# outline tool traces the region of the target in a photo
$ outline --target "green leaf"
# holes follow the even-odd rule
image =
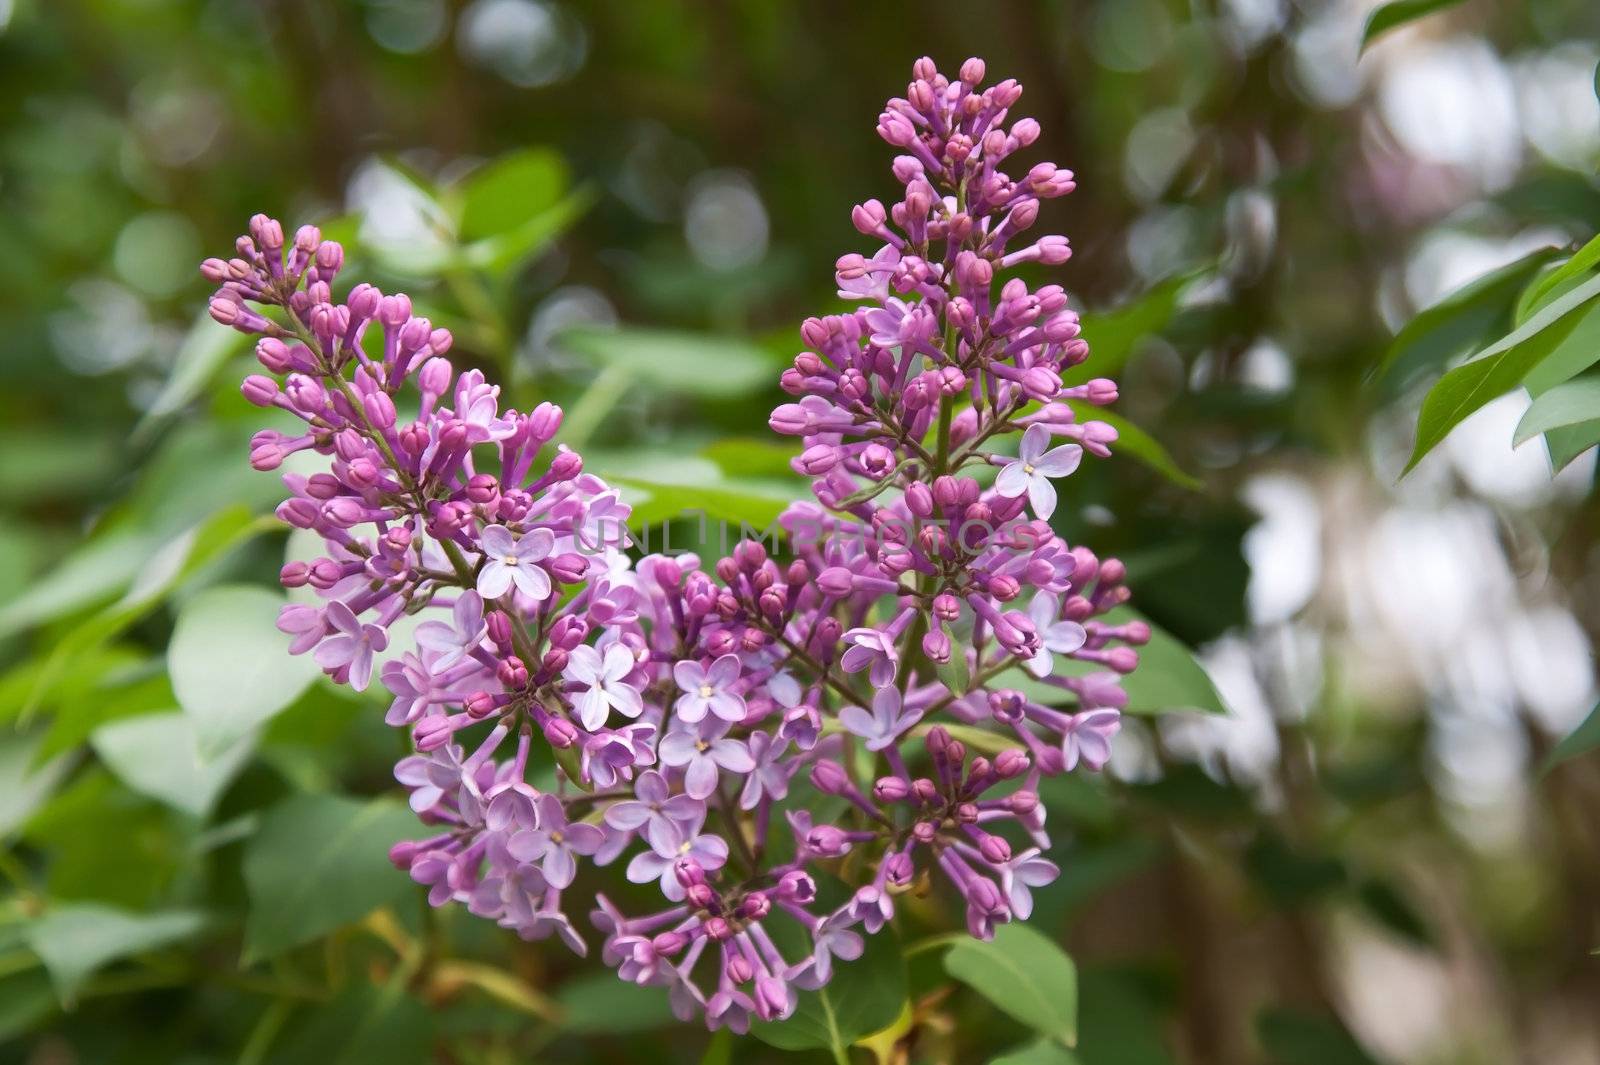
[[[47,973],[35,967],[0,979],[0,1045],[7,1045],[58,1011],[58,1000]]]
[[[25,936],[28,945],[42,959],[63,1002],[72,1002],[85,980],[102,967],[114,961],[139,954],[194,936],[206,923],[199,912],[180,910],[139,914],[104,905],[81,903],[55,907],[26,927]]]
[[[1583,316],[1573,313],[1585,307],[1600,294],[1600,275],[1569,291],[1537,312],[1524,324],[1464,364],[1446,372],[1425,397],[1419,419],[1416,444],[1405,471],[1410,470],[1461,421],[1493,399],[1515,387],[1571,333]]]
[[[123,589],[136,575],[155,544],[153,537],[125,529],[92,540],[77,549],[47,575],[31,583],[20,594],[0,605],[0,639],[62,616],[94,603],[110,599]]]
[[[961,939],[945,955],[944,966],[948,975],[971,986],[1003,1012],[1044,1035],[1072,1046],[1077,1040],[1077,970],[1071,958],[1056,943],[1024,923],[1000,925],[993,940]]]
[[[0,841],[25,823],[46,801],[69,772],[76,759],[69,754],[62,754],[42,765],[35,765],[35,755],[40,743],[39,737],[25,736],[8,730],[0,733]]]
[[[1540,274],[1526,287],[1518,301],[1513,324],[1520,325],[1535,311],[1546,304],[1549,300],[1579,282],[1583,275],[1600,265],[1600,235],[1591,240],[1564,262]]]
[[[746,525],[760,535],[766,531],[796,497],[780,489],[769,489],[759,485],[743,485],[733,482],[693,485],[665,483],[612,473],[607,475],[608,482],[632,491],[624,492],[624,499],[634,508],[629,523],[636,528],[675,518],[703,516],[720,522]],[[729,550],[740,536],[739,528],[733,527],[725,530]],[[715,537],[717,531],[708,529],[708,535]]]
[[[1464,0],[1393,0],[1372,11],[1367,20],[1362,33],[1361,50],[1365,50],[1375,39],[1393,29],[1438,11],[1457,6]]]
[[[750,1033],[771,1045],[785,1050],[830,1049],[837,1061],[848,1061],[850,1046],[858,1040],[889,1025],[899,1016],[907,998],[907,973],[899,943],[891,927],[867,938],[863,956],[855,961],[836,961],[833,979],[817,992],[801,992],[795,1014],[781,1022],[753,1021]]]
[[[275,619],[285,600],[276,593],[255,586],[233,585],[206,589],[187,602],[179,615],[168,650],[169,669],[177,701],[193,723],[202,758],[217,757],[264,722],[292,703],[319,673],[310,655],[290,656],[286,637],[275,628]]]
[[[1374,1060],[1335,1017],[1281,1008],[1268,1008],[1257,1017],[1257,1034],[1268,1057],[1276,1065],[1375,1065]]]
[[[1600,377],[1586,377],[1572,380],[1556,386],[1536,398],[1517,426],[1513,442],[1514,446],[1520,445],[1532,437],[1558,429],[1590,425],[1600,431]]]
[[[247,847],[242,870],[251,905],[245,927],[244,961],[276,955],[364,917],[373,910],[405,898],[414,891],[410,880],[387,860],[390,846],[420,832],[417,820],[406,806],[386,798],[364,802],[332,794],[293,796],[269,810]]]
[[[440,1060],[434,1053],[434,1032],[437,1010],[407,994],[403,985],[393,980],[381,987],[363,981],[355,981],[330,1001],[296,1014],[284,1033],[285,1037],[268,1060],[274,1065],[373,1065],[429,1065]]]
[[[179,711],[130,718],[103,726],[92,734],[91,743],[99,757],[129,788],[197,818],[206,818],[225,789],[248,761],[254,750],[254,737],[247,737],[209,761],[200,758],[192,720]]]
[[[560,344],[604,364],[627,369],[639,385],[671,393],[687,393],[716,398],[745,396],[776,384],[777,375],[767,355],[757,346],[741,339],[662,330],[633,328],[613,329],[587,327],[567,329],[559,335]]]
[[[1195,274],[1186,274],[1165,280],[1134,300],[1114,310],[1095,313],[1086,313],[1081,316],[1081,335],[1090,345],[1090,358],[1084,363],[1067,370],[1061,375],[1067,386],[1083,383],[1096,377],[1113,376],[1127,363],[1142,339],[1158,333],[1170,322],[1184,288],[1194,279]]]
[[[471,241],[504,233],[522,225],[559,202],[569,183],[568,168],[559,153],[547,148],[528,148],[505,154],[474,171],[462,182],[459,234],[463,241]]]
[[[1543,771],[1548,771],[1556,765],[1600,748],[1600,704],[1598,704],[1585,720],[1550,752],[1543,765]]]
[[[461,263],[494,275],[503,275],[544,249],[557,236],[563,232],[591,206],[595,194],[584,188],[577,192],[512,229],[473,242],[462,247],[459,256]]]
[[[1540,269],[1559,254],[1555,248],[1541,248],[1468,284],[1419,312],[1397,333],[1374,376],[1393,379],[1401,387],[1419,373],[1443,364],[1486,343],[1512,327],[1512,308],[1518,295]]]
[[[177,353],[165,384],[143,416],[133,434],[135,440],[144,438],[155,425],[181,410],[201,393],[229,359],[246,348],[249,338],[236,330],[222,326],[211,319],[208,313],[202,313],[191,327]]]
[[[1127,710],[1134,713],[1162,713],[1177,710],[1196,710],[1208,713],[1228,714],[1226,704],[1207,673],[1187,646],[1158,626],[1151,624],[1151,637],[1146,645],[1138,649],[1140,658],[1138,668],[1122,680],[1129,699]],[[1119,607],[1107,613],[1102,620],[1109,624],[1122,624],[1132,620],[1145,620],[1129,607]]]
[[[1143,429],[1121,416],[1081,402],[1068,401],[1080,421],[1098,420],[1108,424],[1118,432],[1118,439],[1112,446],[1112,453],[1130,455],[1176,484],[1192,490],[1203,488],[1202,482],[1179,466],[1164,447]]]
[[[989,1065],[1079,1065],[1080,1058],[1072,1051],[1051,1040],[1041,1039],[1012,1050],[989,1061]]]
[[[657,1029],[676,1024],[665,987],[640,986],[621,979],[611,972],[591,974],[563,983],[557,998],[562,1010],[562,1029],[571,1035],[619,1034]]]

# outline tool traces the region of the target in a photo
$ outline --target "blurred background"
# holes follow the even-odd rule
[[[412,886],[380,860],[342,886],[332,915],[261,914],[277,843],[294,851],[295,821],[386,794],[399,744],[375,707],[293,671],[270,630],[236,637],[270,665],[262,720],[223,758],[196,763],[184,669],[197,637],[229,624],[196,604],[273,590],[286,539],[266,521],[279,487],[244,461],[258,415],[237,397],[246,343],[204,319],[200,258],[226,253],[252,212],[317,223],[350,247],[348,277],[406,291],[521,408],[556,399],[592,470],[630,479],[641,513],[768,514],[801,490],[765,421],[804,316],[834,309],[833,259],[865,245],[849,224],[850,205],[893,190],[875,117],[923,53],[950,69],[971,54],[1027,86],[1019,110],[1044,124],[1037,157],[1075,169],[1080,187],[1044,217],[1076,250],[1060,276],[1086,314],[1092,368],[1119,365],[1120,413],[1153,438],[1063,485],[1062,532],[1127,562],[1137,605],[1198,653],[1228,712],[1131,719],[1103,778],[1071,780],[1046,796],[1063,874],[1033,918],[1078,962],[1080,1043],[1007,1060],[1112,1065],[1589,1064],[1600,1049],[1600,755],[1543,765],[1595,704],[1600,562],[1593,449],[1554,473],[1542,440],[1510,447],[1526,394],[1489,403],[1402,480],[1427,373],[1373,375],[1397,329],[1452,290],[1544,246],[1569,247],[1600,230],[1600,10],[1589,0],[1470,0],[1391,33],[1360,57],[1363,0],[1062,0],[1024,5],[475,0],[0,0],[0,1048],[0,1060],[35,1063],[782,1061],[805,1057],[674,1023],[660,1000],[549,944],[525,945],[459,912],[425,922]],[[1027,1029],[945,975],[932,954],[911,957],[912,1014],[855,1060],[981,1062],[1030,1043]]]

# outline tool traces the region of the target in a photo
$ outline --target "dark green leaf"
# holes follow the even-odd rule
[[[1063,373],[1063,381],[1069,385],[1080,384],[1094,378],[1114,376],[1128,361],[1144,338],[1159,333],[1171,320],[1182,292],[1196,275],[1186,274],[1163,281],[1136,299],[1114,310],[1096,313],[1086,313],[1081,316],[1081,335],[1090,344],[1090,357],[1086,362]]]
[[[557,998],[562,1010],[562,1029],[575,1035],[623,1034],[666,1027],[676,1023],[665,988],[633,984],[608,971],[584,976],[564,983]]]
[[[961,939],[950,948],[943,961],[948,974],[972,987],[1003,1012],[1044,1035],[1072,1045],[1077,1039],[1077,970],[1071,958],[1049,938],[1025,924],[1006,924],[997,929],[994,940]]]
[[[836,961],[833,979],[818,992],[801,992],[794,1015],[781,1022],[752,1022],[751,1033],[770,1045],[788,1050],[831,1049],[838,1060],[847,1060],[850,1044],[896,1021],[907,999],[907,975],[898,940],[889,927],[867,938],[863,957],[851,962]]]
[[[1436,946],[1433,934],[1424,918],[1397,889],[1385,881],[1374,879],[1361,884],[1357,891],[1357,897],[1368,913],[1387,928],[1419,947]]]
[[[1293,908],[1323,896],[1346,883],[1347,876],[1344,864],[1332,855],[1314,853],[1292,847],[1276,833],[1266,833],[1257,839],[1245,853],[1245,869],[1277,907]]]
[[[608,329],[587,327],[564,330],[559,336],[560,344],[606,365],[621,366],[630,372],[637,384],[667,392],[697,394],[714,397],[738,397],[776,384],[777,374],[767,356],[760,348],[742,339],[642,328]]]
[[[1335,1017],[1319,1015],[1295,1010],[1274,1008],[1265,1010],[1257,1018],[1257,1033],[1263,1048],[1275,1065],[1376,1065],[1374,1060]]]
[[[1041,1039],[1034,1042],[1012,1050],[1000,1056],[990,1059],[989,1065],[1078,1065],[1080,1058],[1070,1050],[1051,1040]]]
[[[505,233],[522,225],[559,202],[569,182],[568,169],[558,152],[544,148],[526,148],[501,156],[471,173],[462,184],[459,235],[464,242]]]
[[[1595,277],[1560,297],[1533,315],[1526,323],[1466,363],[1447,372],[1425,397],[1418,425],[1417,440],[1406,470],[1410,470],[1464,418],[1518,384],[1570,334],[1584,315],[1576,314],[1600,293],[1600,277]]]
[[[440,1059],[434,1053],[433,1032],[437,1010],[417,1000],[393,983],[380,987],[361,981],[353,983],[333,1000],[296,1014],[285,1030],[283,1039],[269,1060],[274,1065],[373,1065],[430,1065]]]
[[[1122,681],[1129,698],[1127,710],[1134,713],[1161,713],[1176,710],[1197,710],[1209,713],[1227,714],[1227,706],[1209,676],[1188,647],[1164,630],[1152,624],[1150,641],[1139,649],[1139,667]],[[1106,614],[1102,620],[1109,624],[1122,624],[1141,617],[1130,608],[1120,607]]]
[[[202,758],[216,757],[294,701],[319,673],[310,655],[290,656],[287,639],[274,625],[284,601],[281,595],[260,587],[235,585],[206,589],[187,602],[180,613],[167,651],[173,690],[183,710],[193,722]]]
[[[1363,29],[1361,47],[1363,51],[1379,36],[1400,26],[1438,11],[1459,5],[1464,0],[1392,0],[1371,12]]]
[[[1198,491],[1203,485],[1196,477],[1180,468],[1165,448],[1143,429],[1117,414],[1072,400],[1069,404],[1076,413],[1079,421],[1096,420],[1107,423],[1118,432],[1118,439],[1112,446],[1112,453],[1130,455],[1179,486]]]
[[[85,980],[104,965],[191,937],[205,925],[203,915],[192,911],[175,911],[141,914],[96,904],[83,903],[57,906],[26,926],[25,935],[29,946],[44,963],[63,1002],[71,1002]]]
[[[1521,325],[1535,311],[1563,292],[1581,281],[1583,276],[1600,265],[1600,237],[1595,237],[1565,261],[1540,274],[1526,287],[1518,301],[1513,324]]]
[[[1512,308],[1518,295],[1538,272],[1559,253],[1553,248],[1541,248],[1464,286],[1414,316],[1395,336],[1375,375],[1390,379],[1402,387],[1418,373],[1444,364],[1479,347],[1512,327]]]
[[[247,961],[278,954],[361,918],[381,906],[396,902],[412,892],[411,880],[388,861],[387,852],[397,841],[423,832],[414,815],[403,805],[385,798],[364,802],[333,795],[300,795],[271,808],[246,848],[243,870],[251,906],[246,924],[244,953]]]
[[[1543,767],[1546,771],[1563,762],[1588,753],[1600,747],[1600,703],[1595,708],[1578,727],[1558,744],[1547,757]]]
[[[581,188],[575,193],[510,230],[466,244],[460,251],[460,262],[493,275],[503,275],[541,251],[557,236],[563,232],[586,211],[593,201],[593,194]]]

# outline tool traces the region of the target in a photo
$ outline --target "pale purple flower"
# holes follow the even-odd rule
[[[436,656],[432,661],[434,670],[443,671],[459,662],[480,645],[486,632],[482,599],[476,591],[467,590],[457,599],[452,609],[453,625],[437,621],[425,622],[417,628],[415,638],[419,647],[435,652]]]
[[[637,689],[625,683],[625,679],[635,668],[635,660],[627,647],[619,643],[611,643],[602,651],[587,645],[580,645],[570,652],[569,663],[564,675],[569,681],[589,686],[576,697],[576,709],[585,730],[593,731],[603,726],[612,708],[627,717],[636,719],[643,710],[643,701]]]
[[[659,839],[664,847],[674,847],[681,833],[679,825],[704,823],[705,803],[687,794],[671,795],[666,779],[656,770],[648,770],[640,774],[634,786],[635,799],[615,803],[608,807],[604,815],[606,823],[615,829],[631,831],[643,828],[645,837],[654,847]]]
[[[586,779],[597,787],[609,788],[630,775],[633,768],[655,764],[654,743],[655,726],[642,723],[595,733],[583,745],[581,769]]]
[[[1087,639],[1087,632],[1080,623],[1059,617],[1059,599],[1046,591],[1035,594],[1027,612],[1040,638],[1040,649],[1024,666],[1034,677],[1044,678],[1053,672],[1053,654],[1069,655],[1082,647]]]
[[[818,923],[815,929],[812,954],[799,965],[792,977],[797,985],[808,990],[820,988],[831,979],[833,958],[851,962],[860,957],[864,950],[864,939],[851,927],[854,923],[846,907],[829,915]]]
[[[409,799],[410,806],[418,813],[426,812],[439,804],[447,795],[457,792],[466,782],[464,762],[465,752],[458,744],[446,744],[438,749],[427,754],[413,755],[401,760],[396,766],[394,773],[396,780],[412,790]]]
[[[869,681],[877,689],[893,684],[898,667],[899,659],[894,636],[884,630],[868,627],[850,629],[843,637],[851,643],[840,659],[840,664],[845,671],[854,673],[870,666]]]
[[[513,835],[507,844],[507,851],[519,862],[541,861],[541,870],[546,880],[555,888],[565,888],[571,884],[576,874],[576,855],[593,855],[604,842],[603,832],[593,824],[568,822],[562,802],[553,795],[543,795],[537,803],[537,828],[523,830]]]
[[[326,626],[321,609],[305,604],[291,603],[281,608],[275,626],[283,633],[292,637],[289,652],[294,655],[305,653],[315,647],[326,633]]]
[[[676,662],[672,675],[683,693],[674,704],[679,719],[691,724],[700,722],[708,712],[725,721],[737,722],[743,719],[746,709],[743,697],[731,690],[739,679],[741,668],[738,656],[726,653],[715,660],[708,669],[696,660],[687,659]]]
[[[1031,915],[1033,904],[1031,888],[1047,886],[1059,876],[1060,870],[1056,864],[1043,858],[1039,848],[1035,847],[1018,854],[999,868],[1002,889],[1005,893],[1012,911],[1019,920],[1027,920]]]
[[[385,650],[388,640],[386,632],[379,626],[361,623],[345,603],[335,600],[328,603],[324,616],[335,633],[318,645],[314,655],[317,664],[326,669],[348,668],[350,686],[357,691],[364,691],[371,681],[375,652]]]
[[[1048,450],[1052,433],[1045,425],[1036,423],[1027,427],[1020,445],[1018,458],[1005,465],[995,480],[995,489],[1001,495],[1012,498],[1027,494],[1035,516],[1047,520],[1053,513],[1056,503],[1056,491],[1050,479],[1070,475],[1078,466],[1082,457],[1083,448],[1075,444],[1064,444]]]
[[[485,561],[476,581],[477,590],[484,598],[495,599],[506,594],[513,587],[531,599],[541,601],[549,597],[551,590],[550,576],[537,563],[549,556],[554,546],[554,535],[547,529],[537,529],[519,538],[503,525],[491,525],[483,529],[480,539]]]
[[[746,777],[740,800],[741,808],[754,809],[764,798],[774,801],[780,801],[787,797],[790,779],[798,768],[799,760],[782,761],[781,757],[787,748],[789,740],[782,738],[774,739],[769,732],[755,731],[747,738],[746,745],[753,764]]]
[[[687,793],[695,799],[705,799],[716,791],[720,768],[736,773],[748,773],[756,766],[745,743],[725,737],[731,725],[728,721],[714,718],[704,722],[697,729],[677,729],[664,736],[657,752],[663,765],[685,768],[684,782]]]
[[[1120,728],[1121,713],[1114,709],[1094,709],[1076,713],[1071,718],[1062,736],[1063,769],[1070,772],[1081,762],[1092,770],[1101,770],[1111,756],[1111,739]]]
[[[503,919],[510,925],[521,924],[532,920],[549,885],[538,868],[532,865],[519,865],[495,872],[483,879],[473,891],[468,901],[468,909],[476,915],[492,919]]]
[[[583,957],[587,956],[587,945],[577,932],[568,916],[561,910],[558,899],[554,902],[547,902],[545,906],[533,913],[528,920],[515,922],[514,927],[522,939],[530,941],[543,940],[555,933],[577,956]],[[551,892],[550,897],[556,896],[558,892]]]
[[[881,751],[895,743],[901,734],[913,726],[921,717],[921,711],[903,711],[901,692],[892,687],[881,687],[874,695],[871,713],[858,706],[846,706],[839,712],[838,720],[845,729],[864,740],[866,748],[871,751]]]
[[[755,1004],[747,994],[729,983],[711,996],[705,1006],[707,1026],[712,1032],[724,1026],[741,1036],[749,1031],[750,1018],[755,1009]]]
[[[414,653],[406,652],[398,659],[391,660],[384,665],[380,675],[382,683],[395,697],[385,718],[387,725],[396,726],[412,724],[434,703],[439,700],[446,690],[437,684],[433,671],[425,661]]]
[[[627,867],[626,876],[632,882],[641,884],[657,879],[665,898],[675,902],[685,898],[685,890],[675,875],[674,863],[681,859],[692,859],[708,872],[714,871],[726,864],[729,852],[728,844],[718,836],[701,833],[702,819],[682,824],[674,822],[660,840],[648,840],[651,849],[636,854]]]
[[[839,298],[854,300],[865,299],[883,302],[889,298],[889,285],[895,268],[901,260],[900,250],[886,243],[867,263],[868,270],[859,278],[853,279],[836,278]]]

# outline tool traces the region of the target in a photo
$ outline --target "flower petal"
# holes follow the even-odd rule
[[[1054,513],[1057,497],[1056,490],[1046,477],[1035,474],[1029,478],[1028,487],[1029,502],[1037,518],[1047,519]]]

